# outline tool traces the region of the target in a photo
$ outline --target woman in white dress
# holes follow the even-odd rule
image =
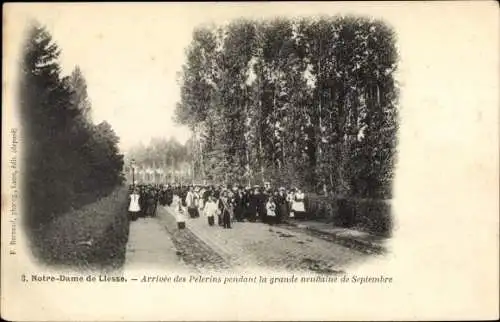
[[[177,223],[178,229],[184,229],[186,220],[184,212],[184,208],[182,206],[182,200],[179,196],[175,195],[174,194],[173,200],[173,204],[175,212],[176,221]]]
[[[271,195],[268,199],[268,200],[266,203],[266,208],[267,218],[266,216],[267,222],[271,225],[272,225],[276,223],[276,217],[277,219],[276,212],[276,205],[274,201],[274,197],[272,196]]]
[[[292,206],[293,204],[295,194],[294,187],[287,192],[286,200],[288,204],[288,207],[290,211],[289,216],[291,218],[295,218]]]
[[[139,202],[140,198],[139,192],[137,188],[134,188],[132,192],[129,196],[129,205],[128,209],[129,215],[129,220],[133,221],[137,219],[138,215],[141,210]]]
[[[304,219],[306,214],[305,206],[304,199],[305,201],[305,196],[303,192],[300,189],[296,188],[296,191],[293,197],[292,204],[292,213],[293,211],[295,217],[298,218]]]
[[[204,196],[206,190],[203,186],[198,192],[198,207],[200,211],[203,211],[204,207],[204,200],[203,196]]]
[[[204,212],[205,216],[207,217],[209,226],[214,226],[214,220],[215,216],[219,214],[219,209],[214,197],[211,194],[208,198],[206,205],[205,203]]]
[[[185,200],[189,216],[193,218],[199,217],[198,204],[198,197],[199,197],[195,191],[194,190],[192,186],[190,186]]]

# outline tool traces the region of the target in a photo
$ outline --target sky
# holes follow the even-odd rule
[[[400,56],[398,80],[402,87],[401,107],[412,113],[418,110],[409,108],[414,105],[429,112],[412,116],[415,120],[432,115],[435,122],[426,124],[428,129],[439,130],[443,140],[462,144],[464,139],[453,134],[462,126],[460,118],[456,118],[448,131],[439,128],[440,120],[445,121],[451,111],[431,106],[455,106],[455,110],[474,115],[473,109],[460,109],[462,102],[456,96],[441,96],[443,86],[451,87],[454,92],[460,92],[466,95],[476,90],[487,90],[496,80],[487,81],[482,70],[487,62],[495,58],[488,53],[482,56],[483,65],[478,66],[472,61],[469,48],[476,48],[489,39],[487,30],[496,28],[483,19],[485,10],[476,10],[470,15],[471,4],[460,3],[451,10],[446,4],[427,6],[417,3],[394,2],[377,5],[358,2],[353,4],[337,3],[234,3],[230,4],[214,3],[202,4],[198,3],[144,4],[133,3],[119,4],[33,4],[11,6],[27,17],[33,17],[45,24],[62,50],[61,61],[65,74],[69,74],[75,66],[79,65],[87,81],[95,121],[107,120],[121,139],[120,148],[125,149],[140,142],[148,143],[152,137],[175,137],[183,144],[191,135],[187,128],[174,123],[172,119],[180,91],[176,75],[181,69],[185,58],[184,51],[190,42],[193,29],[200,24],[209,23],[223,24],[240,17],[255,18],[269,18],[277,16],[314,16],[326,14],[359,14],[382,19],[395,28]],[[467,70],[467,77],[453,77],[457,65]],[[421,25],[422,16],[426,18],[426,23]],[[432,135],[425,140],[437,140]],[[479,22],[484,24],[477,28]]]
[[[59,19],[49,22],[47,26],[62,50],[61,60],[64,71],[68,73],[78,64],[87,80],[89,94],[93,107],[93,116],[95,121],[108,120],[120,138],[120,145],[123,150],[139,142],[147,144],[152,137],[175,137],[183,144],[191,134],[188,129],[173,122],[174,107],[179,100],[179,91],[176,74],[182,67],[184,56],[184,49],[189,43],[192,24],[175,19],[169,14],[148,15],[138,14],[131,11],[125,14],[114,15],[106,10],[99,12],[93,10],[87,15],[84,9],[81,15],[61,15]]]

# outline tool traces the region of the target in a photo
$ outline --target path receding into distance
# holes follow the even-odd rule
[[[235,222],[232,229],[224,229],[218,226],[208,226],[206,217],[186,218],[186,229],[179,230],[172,209],[168,207],[158,207],[157,218],[140,218],[130,223],[130,231],[124,270],[152,268],[168,271],[207,272],[216,272],[227,269],[240,273],[266,269],[316,273],[340,273],[345,271],[347,266],[358,263],[366,258],[366,254],[350,248],[312,236],[300,231],[291,231],[281,226],[271,226],[261,223]]]
[[[125,270],[143,269],[149,267],[179,270],[185,270],[186,268],[181,259],[176,253],[176,249],[170,237],[157,219],[148,217],[149,218],[140,218],[130,223],[130,229],[126,252]]]

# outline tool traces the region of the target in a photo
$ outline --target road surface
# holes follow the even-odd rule
[[[186,218],[186,229],[178,229],[174,210],[169,207],[158,207],[157,218],[141,218],[130,223],[130,234],[127,248],[125,269],[152,267],[179,270],[187,270],[197,272],[210,272],[228,270],[240,273],[265,270],[327,274],[344,273],[348,267],[361,262],[367,258],[366,253],[315,237],[296,229],[291,230],[284,226],[272,226],[262,223],[234,222],[231,229],[224,229],[217,225],[209,226],[206,217]]]

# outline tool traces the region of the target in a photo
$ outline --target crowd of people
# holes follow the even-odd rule
[[[145,216],[156,216],[157,204],[171,207],[179,214],[185,214],[191,218],[203,216],[207,218],[208,225],[214,226],[216,221],[218,225],[224,228],[231,228],[232,223],[245,221],[252,222],[258,221],[272,225],[277,224],[288,218],[305,218],[307,214],[305,204],[305,194],[298,188],[272,188],[268,182],[263,187],[259,186],[247,187],[238,186],[172,185],[131,185],[129,196],[129,213],[132,219]]]
[[[128,210],[130,219],[134,220],[140,217],[152,217],[156,216],[156,213],[160,194],[159,193],[160,190],[158,185],[138,184],[140,185],[129,185],[129,206]]]

